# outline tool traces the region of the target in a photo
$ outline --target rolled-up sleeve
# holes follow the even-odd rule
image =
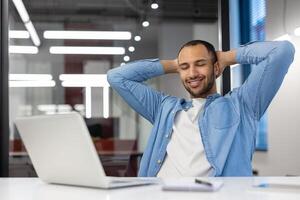
[[[257,42],[238,48],[236,58],[237,62],[241,64],[253,64],[257,66],[252,67],[252,71],[244,83],[239,89],[239,94],[248,107],[252,112],[253,116],[257,119],[260,119],[269,105],[275,95],[279,89],[287,72],[289,67],[293,61],[295,51],[294,47],[290,42],[286,41],[272,41],[268,42]]]
[[[147,59],[129,63],[120,67],[109,70],[107,74],[107,79],[111,87],[131,106],[134,110],[140,114],[149,121],[153,123],[158,110],[165,95],[162,93],[150,87],[143,83],[145,81],[154,77],[164,74],[163,67],[158,59]]]

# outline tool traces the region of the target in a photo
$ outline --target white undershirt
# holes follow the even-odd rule
[[[212,168],[207,160],[202,142],[201,136],[198,124],[198,119],[199,115],[203,112],[203,109],[206,99],[199,98],[197,99],[193,99],[192,102],[193,106],[186,111],[179,111],[175,117],[173,128],[173,132],[170,140],[167,147],[167,154],[165,158],[161,168],[157,175],[157,177],[165,178],[170,177],[174,178],[185,177],[208,176]]]

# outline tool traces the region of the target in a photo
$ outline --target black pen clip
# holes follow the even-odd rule
[[[198,178],[195,178],[195,183],[205,185],[210,186],[210,187],[214,185],[212,183],[205,180],[202,180]]]

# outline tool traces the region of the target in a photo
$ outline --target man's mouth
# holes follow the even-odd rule
[[[188,85],[192,88],[195,88],[200,86],[202,82],[203,78],[202,79],[198,78],[196,79],[195,79],[187,81]]]

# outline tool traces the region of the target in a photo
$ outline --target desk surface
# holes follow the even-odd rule
[[[142,186],[110,190],[106,190],[65,186],[55,185],[43,183],[39,178],[0,178],[0,199],[7,200],[64,200],[68,199],[77,200],[98,200],[102,199],[109,200],[133,200],[137,199],[142,200],[162,200],[167,199],[174,200],[178,199],[189,200],[195,199],[199,200],[203,199],[207,200],[211,199],[216,200],[218,199],[227,200],[275,200],[279,199],[298,200],[300,199],[300,189],[286,189],[264,188],[254,188],[252,184],[265,181],[296,181],[300,182],[300,177],[258,177],[254,178],[221,178],[224,182],[224,186],[217,192],[210,193],[206,192],[166,192],[161,190],[161,185]]]

